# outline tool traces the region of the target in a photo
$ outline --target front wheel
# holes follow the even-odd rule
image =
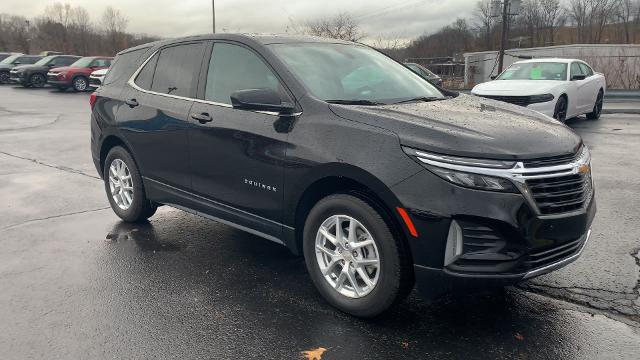
[[[603,101],[604,95],[602,90],[600,90],[597,97],[593,107],[592,112],[586,114],[587,119],[594,120],[598,120],[600,117],[602,112],[603,106]]]
[[[72,85],[74,91],[79,92],[83,92],[87,90],[88,85],[88,81],[86,77],[82,76],[78,76],[73,80]]]
[[[347,313],[361,317],[375,317],[405,298],[413,286],[413,276],[409,257],[399,236],[394,236],[391,229],[380,213],[367,203],[352,195],[336,194],[327,197],[319,201],[310,212],[305,223],[303,238],[303,248],[306,265],[312,280],[320,293],[330,304]]]
[[[146,220],[154,214],[157,208],[156,204],[147,199],[144,188],[141,176],[133,159],[125,148],[117,146],[110,150],[106,158],[103,174],[105,188],[112,210],[123,220],[129,222],[138,222]]]
[[[567,99],[565,96],[561,96],[558,100],[555,107],[553,118],[561,122],[565,122],[566,120],[568,104]]]
[[[31,75],[29,79],[29,83],[32,87],[36,88],[40,88],[44,87],[46,83],[46,79],[45,76],[39,73],[38,73]]]

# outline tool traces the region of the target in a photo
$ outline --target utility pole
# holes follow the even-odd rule
[[[215,0],[212,0],[212,29],[214,34],[216,33],[215,16]]]
[[[501,41],[500,47],[499,54],[498,74],[502,73],[503,69],[504,61],[504,57],[505,51],[507,44],[509,25],[509,12],[510,0],[503,0],[502,22]]]

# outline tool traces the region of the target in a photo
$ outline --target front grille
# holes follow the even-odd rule
[[[509,103],[525,107],[531,104],[531,97],[529,96],[503,96],[485,95],[481,95],[482,97]]]
[[[590,202],[592,194],[592,189],[591,178],[589,174],[579,174],[575,174],[526,180],[527,185],[542,215],[548,215],[559,214],[579,210],[585,207]]]
[[[579,252],[586,238],[582,237],[575,240],[548,248],[539,249],[531,252],[528,257],[527,261],[525,263],[529,268],[533,269],[542,267],[549,265],[571,256]]]
[[[528,160],[524,161],[524,166],[527,168],[534,168],[552,166],[562,165],[567,164],[577,159],[578,155],[582,152],[578,151],[576,154],[566,155],[547,158],[540,159]]]

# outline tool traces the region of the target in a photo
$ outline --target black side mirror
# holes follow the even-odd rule
[[[232,103],[233,108],[237,109],[257,111],[268,111],[277,112],[281,114],[292,114],[295,108],[294,105],[288,102],[283,102],[277,92],[271,89],[265,88],[260,89],[251,89],[239,90],[231,94],[230,98]]]
[[[13,64],[15,65],[19,65],[22,63],[19,61],[14,61]]]
[[[490,78],[491,80],[495,80],[497,77],[497,75],[491,75]]]
[[[586,79],[586,75],[573,75],[571,78],[572,81],[581,80],[582,80]]]

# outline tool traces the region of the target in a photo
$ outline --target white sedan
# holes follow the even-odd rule
[[[581,60],[573,59],[533,59],[514,63],[493,80],[476,85],[471,92],[475,95],[507,102],[533,109],[563,122],[567,119],[584,114],[590,119],[599,119],[602,110],[604,93],[607,89],[604,74],[594,72],[590,66]]]

